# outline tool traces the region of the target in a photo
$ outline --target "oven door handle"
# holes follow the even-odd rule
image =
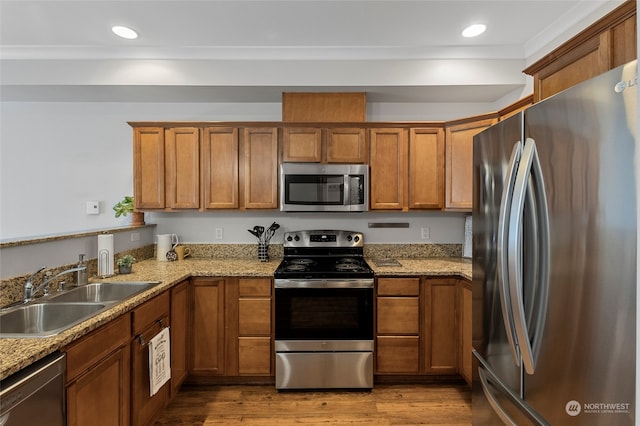
[[[273,286],[277,289],[289,289],[312,288],[343,288],[347,289],[356,288],[374,288],[374,279],[276,279]]]

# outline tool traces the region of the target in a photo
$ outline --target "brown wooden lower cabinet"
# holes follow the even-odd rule
[[[469,385],[472,381],[473,360],[472,349],[472,291],[471,282],[467,280],[459,280],[459,301],[460,327],[460,359],[459,370],[460,374]]]
[[[237,362],[239,375],[260,375],[269,376],[273,374],[273,369],[272,320],[272,280],[267,278],[240,278],[237,283],[238,295],[237,301],[238,343]]]
[[[425,372],[435,374],[456,374],[458,370],[458,314],[457,305],[458,297],[457,278],[430,278],[425,280],[425,289],[426,293],[424,314],[425,326]]]
[[[273,376],[274,361],[272,327],[272,278],[235,278],[193,278],[193,315],[191,331],[193,334],[191,348],[191,375],[197,378],[223,376],[229,377],[242,376]]]
[[[170,320],[171,326],[170,330],[171,334],[171,399],[176,395],[181,385],[188,376],[188,365],[189,325],[189,315],[191,303],[190,294],[190,280],[186,280],[169,290],[171,293],[171,309]]]
[[[375,373],[379,375],[455,375],[459,372],[458,280],[454,278],[408,277],[386,277],[377,279],[376,316],[376,364]]]
[[[225,331],[225,280],[221,278],[194,278],[193,283],[193,307],[191,324],[192,340],[190,351],[191,375],[198,376],[223,375],[225,371],[224,367],[225,355],[224,351]]]
[[[153,420],[168,403],[170,398],[170,381],[164,384],[154,395],[150,397],[149,360],[149,340],[169,325],[170,297],[169,292],[165,292],[132,310],[132,323],[134,335],[134,339],[131,344],[131,356],[132,360],[131,379],[132,405],[132,425],[144,425],[151,424]]]
[[[377,282],[376,313],[377,317],[376,326],[376,374],[419,374],[420,367],[420,278],[416,277],[408,278],[379,278]]]
[[[67,426],[100,425],[130,425],[130,314],[125,314],[67,346],[65,350],[67,357],[67,382],[66,391],[67,413]]]

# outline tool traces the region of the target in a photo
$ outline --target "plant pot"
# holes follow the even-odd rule
[[[130,225],[133,226],[140,226],[145,225],[144,212],[132,212],[131,214],[131,218]]]
[[[131,265],[127,266],[120,266],[119,264],[118,268],[119,274],[130,274],[132,271],[132,267]]]

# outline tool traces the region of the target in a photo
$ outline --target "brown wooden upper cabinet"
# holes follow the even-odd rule
[[[137,209],[199,209],[199,166],[200,162],[199,133],[198,128],[190,127],[165,129],[161,127],[142,127],[134,129],[134,201]]]
[[[409,132],[409,205],[409,209],[441,209],[444,204],[444,155],[445,145],[444,128],[412,128]]]
[[[407,163],[408,154],[407,149],[407,130],[402,128],[377,128],[370,130],[370,209],[375,210],[402,210],[406,207],[405,202]]]
[[[278,145],[277,128],[245,128],[243,132],[243,172],[241,176],[243,180],[243,205],[245,209],[273,209],[278,208]]]
[[[287,162],[345,163],[350,164],[359,164],[366,163],[368,154],[365,128],[331,128],[309,127],[300,127],[298,128],[283,128],[283,144],[282,161]]]
[[[371,186],[370,209],[375,210],[441,209],[443,204],[444,142],[444,132],[442,128],[372,128],[370,132],[370,176]]]
[[[626,1],[613,11],[599,20],[577,35],[523,71],[534,77],[534,101],[539,101],[581,82],[635,59],[637,55],[636,46],[637,41],[636,14],[636,1]]]
[[[464,211],[472,211],[473,179],[472,175],[473,163],[473,136],[497,122],[497,114],[493,113],[485,116],[480,116],[460,121],[446,127],[446,185],[445,210]]]
[[[239,144],[238,129],[233,127],[209,127],[204,129],[202,156],[202,173],[203,205],[204,209],[232,209],[239,208]]]
[[[167,211],[191,209],[207,210],[212,209],[274,209],[278,207],[278,127],[257,127],[241,128],[228,126],[192,127],[138,127],[134,126],[134,198],[137,210],[163,210]]]

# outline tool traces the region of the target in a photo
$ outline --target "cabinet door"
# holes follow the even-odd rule
[[[165,153],[164,128],[160,127],[142,127],[134,129],[134,201],[136,209],[161,209],[165,208]]]
[[[66,389],[67,413],[67,426],[76,426],[93,425],[100,426],[111,426],[116,425],[125,426],[130,424],[130,355],[129,343],[117,349],[111,354],[68,385]]]
[[[188,375],[187,350],[189,341],[188,336],[189,332],[190,292],[190,281],[186,280],[171,289],[171,311],[170,318],[171,326],[170,330],[171,334],[171,397],[173,398],[177,393],[181,384],[182,384]]]
[[[218,279],[198,278],[193,281],[193,303],[192,325],[191,329],[193,334],[191,353],[191,374],[203,376],[224,374],[224,341],[225,337],[224,318],[225,312],[224,295],[225,283],[224,279]]]
[[[473,186],[472,170],[473,168],[473,137],[496,122],[496,118],[488,118],[450,126],[446,128],[446,187],[445,210],[471,211],[472,206]]]
[[[393,129],[371,129],[370,136],[370,183],[371,189],[370,206],[372,210],[380,209],[385,210],[402,210],[405,206],[406,179],[407,169],[407,135],[405,129],[391,128]]]
[[[326,155],[328,163],[333,163],[362,164],[367,162],[368,153],[366,136],[366,132],[364,128],[330,128],[326,130]]]
[[[166,207],[173,209],[199,209],[200,201],[200,146],[199,129],[194,127],[179,127],[167,129],[165,146],[166,178]]]
[[[459,280],[459,291],[460,335],[460,361],[459,370],[461,375],[470,386],[472,381],[472,372],[473,368],[472,363],[473,359],[472,352],[472,295],[471,282],[466,280]]]
[[[238,170],[239,164],[239,152],[238,129],[229,127],[222,127],[218,128],[204,128],[202,163],[203,179],[203,208],[208,209],[233,209],[239,207],[239,174]]]
[[[278,144],[276,128],[245,128],[244,133],[243,151],[244,161],[244,171],[243,175],[244,181],[244,209],[274,209],[278,207]]]
[[[458,370],[457,294],[457,279],[426,279],[425,316],[425,358],[425,372],[433,374],[455,374]]]
[[[321,162],[322,148],[321,128],[309,127],[311,128],[283,128],[283,153],[282,160],[285,162]]]
[[[132,423],[135,425],[145,425],[152,424],[153,420],[168,403],[170,398],[170,391],[171,385],[170,381],[166,383],[152,396],[150,396],[149,353],[149,348],[148,344],[149,340],[159,333],[169,322],[168,316],[163,316],[159,322],[152,325],[139,333],[131,343],[132,363],[131,373],[132,411]],[[175,344],[171,341],[171,345]]]
[[[436,128],[411,128],[409,142],[409,209],[441,209],[444,204],[444,130]]]

